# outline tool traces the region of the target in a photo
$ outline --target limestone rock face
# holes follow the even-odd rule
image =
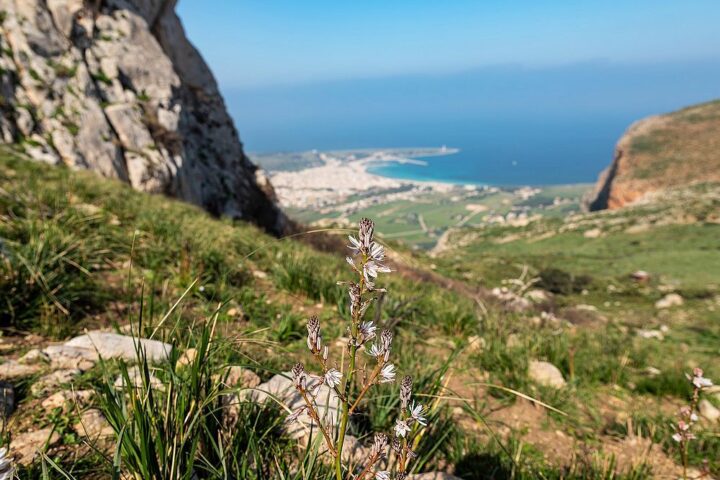
[[[0,141],[20,143],[31,158],[51,163],[92,170],[106,177],[118,179],[139,190],[174,196],[202,207],[213,214],[252,221],[274,233],[280,234],[288,227],[286,218],[275,204],[271,185],[265,181],[258,183],[263,177],[246,155],[211,72],[196,49],[191,45],[174,10],[176,0],[0,0],[4,18],[0,26]]]
[[[671,113],[649,117],[632,124],[618,142],[615,151],[613,162],[600,176],[595,188],[586,199],[586,206],[591,210],[615,209],[641,201],[648,201],[662,194],[666,189],[699,183],[720,182],[720,100],[696,105]]]

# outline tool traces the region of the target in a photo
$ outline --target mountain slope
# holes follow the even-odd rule
[[[720,181],[720,100],[686,108],[669,114],[650,117],[635,123],[629,128],[617,144],[614,161],[608,169],[603,172],[588,203],[591,210],[611,209],[623,207],[640,199],[648,193],[661,191],[667,188],[687,185],[700,182]]]
[[[31,157],[51,163],[92,170],[104,176],[123,180],[139,190],[175,196],[200,206],[214,214],[251,220],[276,234],[285,228],[285,217],[275,205],[271,186],[262,178],[256,178],[257,169],[246,156],[212,74],[199,54],[187,39],[174,9],[175,0],[108,0],[91,2],[78,0],[0,0],[1,21],[0,80],[0,138],[7,143],[20,142]]]

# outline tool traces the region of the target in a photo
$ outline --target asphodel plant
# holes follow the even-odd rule
[[[394,333],[386,329],[377,334],[377,326],[371,321],[364,321],[365,314],[380,293],[387,291],[376,286],[378,274],[392,272],[385,264],[385,248],[374,239],[374,223],[368,219],[362,219],[359,224],[358,237],[349,236],[351,255],[346,258],[355,276],[354,281],[338,283],[348,289],[350,312],[349,338],[340,357],[341,363],[331,361],[329,347],[323,343],[320,322],[317,317],[311,317],[307,324],[307,345],[321,372],[320,376],[310,373],[302,363],[297,363],[292,370],[294,384],[305,404],[291,414],[290,421],[295,421],[306,414],[322,433],[328,454],[333,456],[336,479],[343,480],[344,476],[358,480],[373,477],[377,480],[404,479],[415,456],[412,439],[426,424],[426,412],[423,406],[412,401],[412,378],[406,375],[399,384],[400,410],[393,432],[376,432],[363,464],[355,472],[343,466],[342,453],[350,420],[363,400],[373,388],[380,384],[395,382],[396,368],[390,359]],[[323,385],[335,392],[339,403],[339,418],[323,418],[318,407],[318,395]],[[390,465],[384,461],[388,454],[388,448],[392,449],[394,462]]]

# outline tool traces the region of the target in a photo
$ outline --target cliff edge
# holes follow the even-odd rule
[[[590,210],[616,209],[640,200],[647,194],[662,191],[668,188],[707,182],[720,182],[720,100],[693,106],[667,114],[649,117],[631,125],[618,142],[612,164],[601,175],[587,203]]]
[[[32,158],[75,168],[90,169],[104,176],[119,179],[139,190],[177,197],[202,207],[213,214],[252,221],[277,235],[287,228],[287,219],[276,205],[272,187],[246,155],[212,74],[198,52],[190,43],[174,10],[176,0],[0,0],[0,140],[9,143],[19,143]]]

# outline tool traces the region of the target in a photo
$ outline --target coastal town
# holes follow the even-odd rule
[[[425,164],[425,158],[437,155],[451,155],[458,150],[444,147],[436,148],[374,149],[331,151],[288,152],[253,155],[253,159],[267,170],[281,206],[295,218],[303,223],[320,227],[354,223],[361,212],[371,212],[382,226],[387,239],[397,239],[419,248],[433,248],[449,229],[501,224],[515,226],[524,226],[546,214],[560,214],[579,209],[582,193],[587,189],[587,185],[537,188],[526,186],[496,186],[472,184],[459,184],[392,178],[373,173],[373,167],[391,163],[404,163]]]

